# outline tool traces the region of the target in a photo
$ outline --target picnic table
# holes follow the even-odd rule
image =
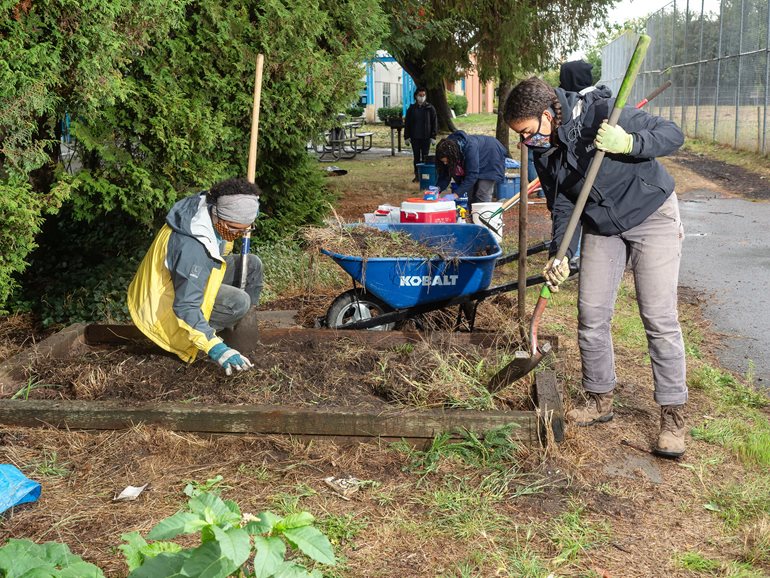
[[[371,149],[373,132],[359,131],[365,124],[365,120],[361,117],[347,122],[343,122],[323,133],[314,145],[315,151],[319,154],[318,161],[325,162],[354,158],[357,154]]]

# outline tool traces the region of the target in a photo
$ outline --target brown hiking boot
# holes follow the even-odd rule
[[[685,432],[684,405],[661,406],[660,432],[657,443],[654,449],[654,453],[667,457],[678,457],[684,454],[685,450]]]
[[[566,415],[568,421],[579,426],[588,426],[612,420],[614,416],[612,410],[612,406],[614,394],[611,392],[603,394],[587,392],[587,400],[584,406],[570,410]]]

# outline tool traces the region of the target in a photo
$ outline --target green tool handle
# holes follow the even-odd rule
[[[555,257],[555,262],[560,262],[565,256],[582,214],[583,210],[600,168],[605,155],[605,151],[597,150],[589,166],[584,183],[580,192],[573,211]],[[641,35],[635,49],[618,93],[608,122],[609,126],[616,126],[640,69],[650,43],[650,37],[646,35]]]
[[[556,253],[554,263],[558,264],[566,255],[569,245],[574,234],[591,190],[605,155],[605,151],[597,150],[589,166],[585,179],[563,237]],[[645,56],[651,40],[648,35],[641,35],[631,58],[608,122],[609,126],[615,126],[626,103]],[[549,299],[551,292],[545,283],[540,294],[541,298]]]

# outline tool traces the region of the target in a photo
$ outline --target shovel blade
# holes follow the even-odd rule
[[[257,310],[252,307],[247,313],[236,325],[233,329],[226,329],[217,333],[228,346],[237,350],[241,353],[247,356],[256,350],[259,344],[259,332]]]
[[[542,359],[550,352],[551,348],[550,343],[544,343],[542,347],[540,348],[532,355],[525,351],[516,351],[514,354],[514,359],[494,375],[487,384],[487,388],[490,393],[496,393],[532,372],[539,364]]]

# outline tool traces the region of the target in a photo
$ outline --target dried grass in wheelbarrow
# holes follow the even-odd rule
[[[451,258],[451,255],[441,255],[449,251],[443,251],[441,246],[429,246],[417,241],[405,232],[382,230],[378,228],[365,226],[347,227],[334,226],[323,228],[307,228],[303,230],[303,237],[310,247],[317,250],[323,248],[329,251],[343,255],[360,256],[366,259],[371,258],[390,258],[405,257],[422,258],[428,260],[434,258]]]

